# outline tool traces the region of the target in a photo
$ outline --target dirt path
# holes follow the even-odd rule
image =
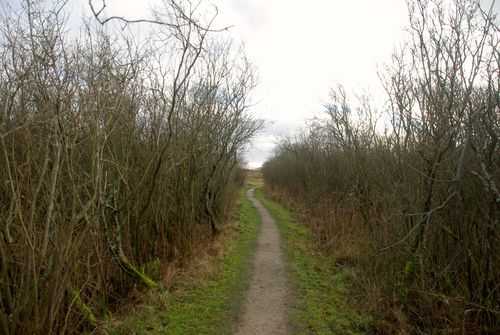
[[[246,192],[249,199],[258,210],[262,218],[262,228],[257,241],[257,249],[254,261],[254,272],[251,278],[249,291],[246,298],[242,320],[236,335],[242,335],[257,334],[261,335],[272,334],[292,334],[288,324],[288,316],[290,307],[291,293],[285,275],[285,268],[281,248],[278,229],[275,222],[269,213],[257,199],[253,195],[253,189]]]

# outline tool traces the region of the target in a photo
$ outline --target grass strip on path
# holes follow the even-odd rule
[[[215,262],[209,274],[196,275],[196,271],[189,276],[177,278],[170,289],[162,288],[149,292],[144,304],[119,320],[112,321],[104,328],[104,333],[113,334],[232,334],[237,326],[240,313],[239,308],[243,300],[249,284],[249,278],[251,270],[251,257],[255,248],[255,243],[261,222],[259,214],[246,197],[243,188],[239,194],[236,208],[237,214],[226,240],[228,244],[222,257]]]
[[[358,312],[351,304],[347,294],[348,283],[353,274],[351,270],[347,267],[336,264],[335,259],[320,252],[312,234],[303,223],[299,222],[292,213],[283,207],[267,199],[260,188],[255,193],[257,197],[268,210],[277,223],[282,235],[282,241],[287,261],[292,286],[295,290],[295,301],[292,311],[292,318],[291,322],[297,334],[365,334],[370,333],[371,318]]]

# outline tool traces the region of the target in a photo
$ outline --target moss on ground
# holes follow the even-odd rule
[[[277,223],[281,233],[284,250],[287,260],[290,278],[295,290],[295,301],[292,312],[292,324],[297,334],[369,334],[373,322],[370,316],[360,313],[354,306],[348,295],[349,282],[354,275],[352,269],[337,264],[334,258],[320,252],[312,234],[304,225],[298,221],[292,213],[281,206],[265,198],[261,189],[257,189],[255,193],[257,197],[269,211]]]

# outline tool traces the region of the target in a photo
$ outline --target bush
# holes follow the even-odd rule
[[[91,327],[136,285],[157,286],[148,276],[156,276],[158,264],[184,254],[196,240],[216,234],[236,184],[241,182],[237,172],[243,147],[262,125],[247,113],[248,95],[255,83],[253,67],[246,60],[241,50],[232,48],[228,37],[211,29],[211,19],[206,22],[181,2],[167,1],[154,14],[158,19],[146,41],[134,38],[126,22],[121,34],[112,33],[111,20],[103,26],[88,18],[79,33],[70,35],[66,20],[66,2],[55,2],[51,8],[40,1],[23,1],[20,9],[5,7],[0,25],[2,66],[0,70],[0,100],[2,107],[0,123],[0,212],[2,223],[0,234],[0,325],[2,334],[37,334],[75,332]]]
[[[331,102],[325,106],[327,117],[312,121],[301,135],[282,140],[272,158],[266,162],[262,170],[268,191],[297,202],[304,202],[304,211],[315,219],[311,223],[322,245],[343,257],[354,258],[364,272],[366,282],[371,284],[372,308],[386,314],[388,306],[379,302],[388,300],[395,319],[401,310],[415,327],[427,332],[433,329],[458,327],[469,323],[468,329],[498,329],[499,299],[498,283],[500,263],[498,248],[498,223],[500,212],[499,136],[500,132],[499,107],[498,29],[491,13],[484,13],[476,1],[417,1],[410,2],[409,43],[394,56],[394,62],[382,75],[388,96],[388,109],[378,115],[370,105],[369,98],[363,97],[353,105],[342,87],[332,90]],[[491,316],[469,322],[466,314],[472,310]],[[388,120],[383,133],[376,122],[381,120]]]

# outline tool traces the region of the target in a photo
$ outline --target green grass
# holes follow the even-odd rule
[[[256,237],[261,223],[260,216],[256,210],[246,198],[242,189],[237,202],[237,216],[231,228],[232,234],[227,252],[213,270],[207,276],[188,278],[180,278],[176,280],[170,290],[162,289],[151,291],[148,295],[145,304],[128,315],[112,321],[105,326],[104,332],[108,334],[232,334],[238,323],[240,312],[239,308],[249,285],[249,277],[251,269],[251,256],[255,248]]]
[[[269,211],[276,221],[282,235],[282,241],[287,259],[289,274],[295,290],[295,301],[292,312],[292,324],[297,334],[368,334],[372,321],[371,317],[362,314],[353,307],[352,302],[348,297],[348,283],[354,274],[349,268],[337,265],[333,257],[325,255],[318,250],[314,237],[308,229],[294,217],[292,213],[281,206],[265,198],[261,189],[257,189],[255,193],[257,197]]]

